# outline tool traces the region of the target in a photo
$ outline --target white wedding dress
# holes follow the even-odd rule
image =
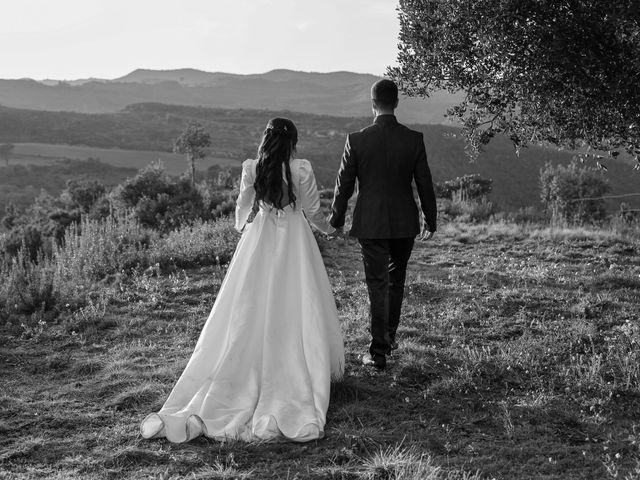
[[[262,203],[252,223],[246,223],[254,205],[255,191],[253,187],[257,160],[244,161],[240,190],[236,208],[236,229],[243,232],[216,299],[189,362],[160,411],[149,414],[139,427],[144,438],[166,437],[170,442],[186,442],[200,435],[220,440],[233,439],[250,441],[282,438],[302,442],[323,437],[330,392],[330,381],[343,375],[344,361],[343,342],[335,304],[328,278],[317,244],[307,221],[326,234],[332,229],[321,214],[319,197],[311,165],[307,160],[295,159],[290,162],[296,205],[279,211]]]

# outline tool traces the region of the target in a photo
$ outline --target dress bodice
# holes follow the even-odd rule
[[[335,229],[329,225],[320,208],[320,199],[313,170],[309,161],[304,159],[291,159],[290,164],[292,187],[293,191],[296,196],[296,206],[289,205],[282,210],[278,210],[261,201],[260,209],[275,214],[299,213],[303,211],[311,224],[323,233],[332,233]],[[254,184],[256,176],[257,159],[250,159],[243,162],[240,190],[236,205],[236,223],[235,228],[239,231],[243,230],[254,206],[255,194]]]

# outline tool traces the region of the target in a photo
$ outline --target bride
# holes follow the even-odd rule
[[[343,341],[329,281],[317,244],[307,221],[327,235],[335,232],[321,214],[319,196],[311,165],[307,160],[293,159],[298,137],[295,125],[289,119],[273,118],[266,126],[256,159],[243,162],[240,190],[236,208],[236,227],[242,234],[216,299],[189,362],[160,411],[149,414],[139,427],[144,438],[166,437],[170,442],[185,442],[202,435],[219,440],[234,439],[249,441],[281,438],[303,442],[323,437],[329,398],[331,380],[342,376],[344,365]],[[256,217],[248,224],[252,212]]]

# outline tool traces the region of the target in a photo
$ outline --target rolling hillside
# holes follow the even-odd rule
[[[102,114],[86,114],[63,112],[48,112],[0,108],[0,142],[77,145],[102,149],[91,155],[117,166],[140,167],[140,161],[125,160],[121,149],[126,149],[126,159],[132,159],[132,150],[141,150],[140,158],[149,154],[141,151],[170,152],[172,139],[177,137],[188,121],[195,119],[201,122],[212,135],[213,145],[211,156],[233,163],[253,156],[265,124],[270,117],[285,116],[292,118],[300,130],[299,157],[309,158],[313,162],[320,187],[332,187],[347,133],[362,128],[371,122],[370,117],[350,118],[325,116],[283,111],[217,109],[157,104],[138,104],[130,106],[118,113]],[[533,148],[524,151],[517,158],[509,141],[503,138],[496,138],[474,164],[470,163],[464,152],[464,143],[456,128],[439,125],[411,125],[423,132],[434,180],[441,181],[468,173],[479,173],[484,177],[493,179],[492,200],[504,209],[514,209],[538,204],[538,173],[547,161],[567,163],[571,160],[572,154],[551,149]],[[611,182],[613,195],[640,192],[638,175],[625,160],[611,160],[606,161],[609,171],[603,174]],[[636,207],[640,207],[640,197],[623,199]],[[619,201],[609,203],[610,209],[617,209]],[[398,114],[401,121],[405,117],[401,108]]]
[[[139,170],[156,161],[161,161],[166,172],[170,175],[180,175],[185,172],[187,165],[184,155],[166,151],[128,150],[116,148],[104,148],[74,145],[64,145],[41,143],[19,143],[15,145],[12,164],[29,165],[50,165],[60,161],[71,160],[85,160],[89,158],[99,159],[104,163],[115,167]],[[239,166],[238,160],[210,156],[197,162],[197,168],[204,170],[214,165],[223,166]]]
[[[121,78],[111,80],[95,79],[68,81],[47,80],[40,82],[29,79],[11,80],[0,80],[0,105],[11,107],[55,111],[71,111],[87,113],[99,113],[116,112],[133,103],[147,102],[236,109],[241,108],[283,110],[349,117],[370,115],[369,88],[379,78],[372,75],[345,72],[317,73],[286,70],[275,70],[263,74],[243,75],[187,69],[160,71],[139,69]],[[407,121],[422,123],[445,123],[445,110],[456,102],[456,96],[444,92],[437,92],[428,100],[405,98],[401,100]]]

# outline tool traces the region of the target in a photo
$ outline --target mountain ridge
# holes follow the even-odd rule
[[[14,108],[51,111],[66,111],[82,113],[114,113],[131,104],[153,102],[168,104],[234,109],[238,108],[282,110],[346,117],[360,117],[370,115],[371,109],[369,92],[371,84],[380,77],[370,74],[344,71],[326,72],[305,72],[286,69],[276,69],[257,74],[237,74],[222,72],[210,72],[191,68],[160,70],[138,68],[116,79],[36,80],[30,79],[0,80],[0,105]],[[461,96],[442,91],[436,92],[428,99],[401,97],[399,110],[408,122],[427,124],[446,124],[445,111],[459,101]]]

